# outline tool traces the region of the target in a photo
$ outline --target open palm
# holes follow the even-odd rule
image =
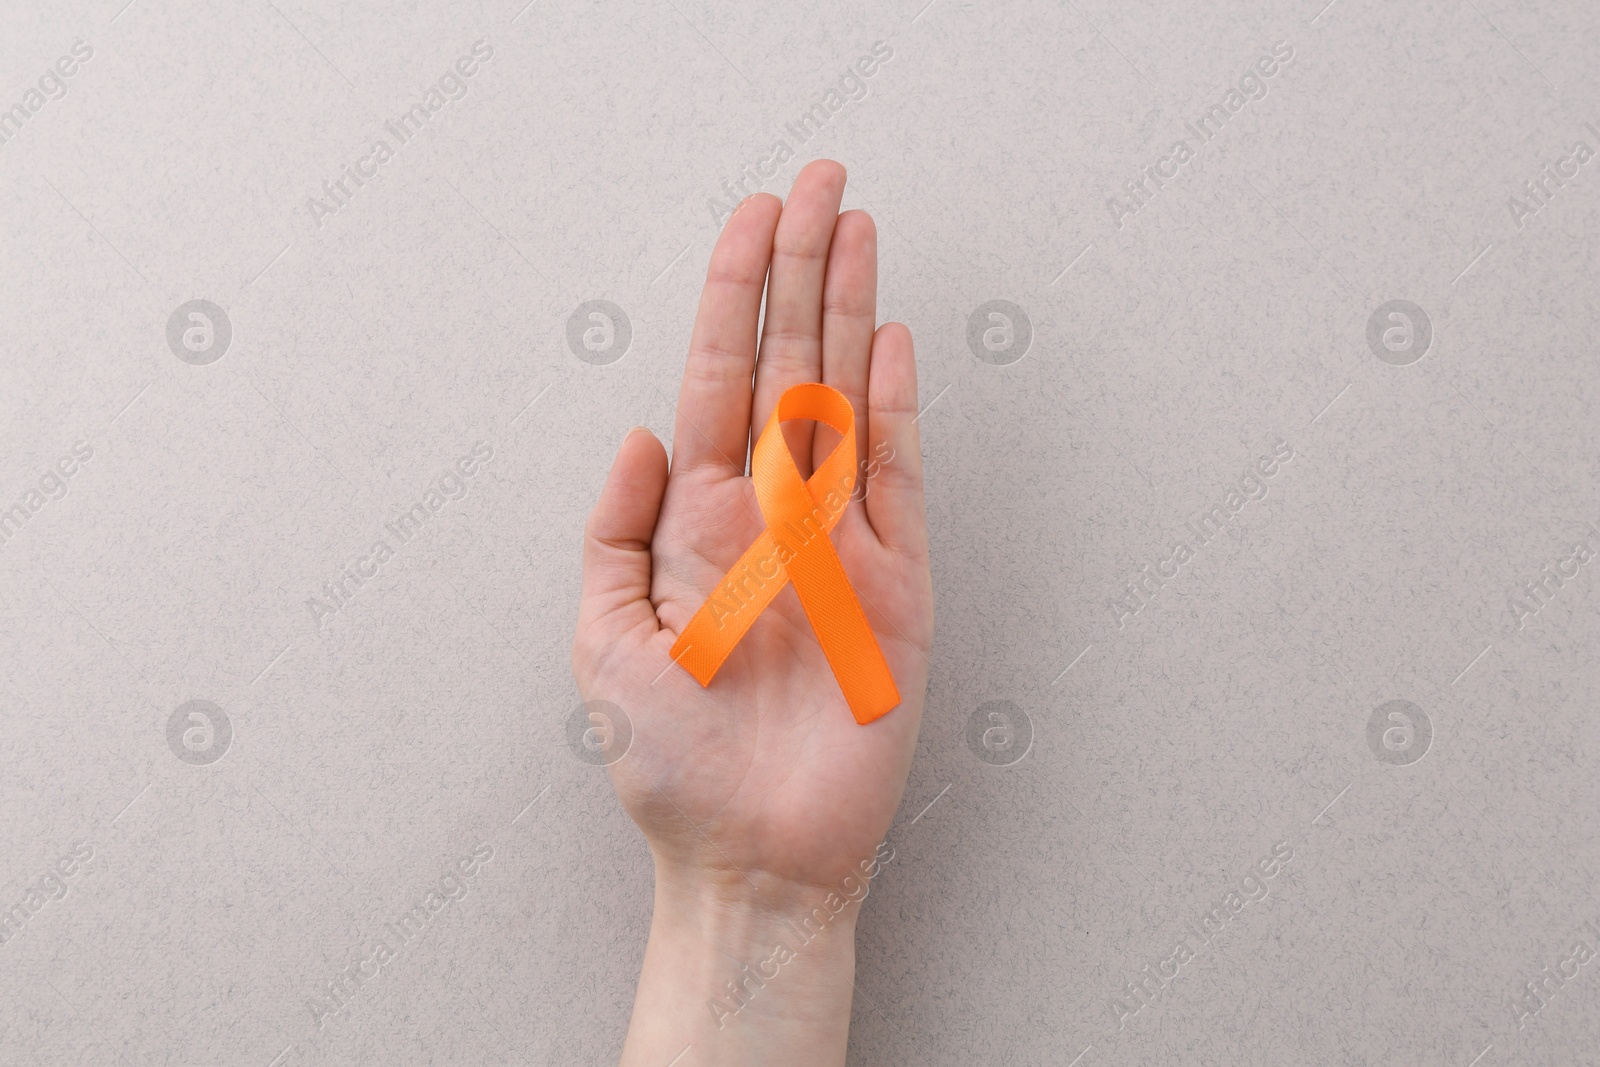
[[[916,373],[910,333],[898,323],[876,328],[876,232],[868,214],[839,211],[845,180],[843,167],[824,159],[799,174],[786,204],[765,193],[748,198],[727,222],[712,256],[680,390],[670,471],[664,447],[649,431],[635,430],[625,439],[586,530],[582,603],[572,657],[581,695],[617,704],[632,722],[631,746],[609,769],[621,800],[651,842],[657,861],[733,880],[831,888],[879,844],[900,801],[921,717],[932,632],[932,603],[916,420]],[[748,452],[787,386],[819,380],[846,395],[855,411],[860,485],[831,536],[902,695],[901,706],[866,726],[854,719],[791,584],[763,612],[706,689],[670,658],[673,640],[765,525],[746,468]],[[840,442],[828,427],[792,421],[783,430],[803,477]]]

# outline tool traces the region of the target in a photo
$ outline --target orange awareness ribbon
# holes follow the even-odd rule
[[[767,527],[703,603],[672,646],[671,655],[703,686],[708,686],[729,654],[783,587],[791,582],[857,723],[866,724],[894,709],[901,699],[891,673],[829,536],[851,499],[857,474],[854,412],[846,396],[820,382],[795,385],[785,391],[753,448],[751,470],[758,504]],[[837,430],[843,438],[808,480],[802,481],[780,428],[782,421],[811,419]]]

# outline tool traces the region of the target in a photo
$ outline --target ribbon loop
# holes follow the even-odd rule
[[[893,678],[829,536],[849,503],[857,479],[855,417],[848,399],[827,385],[809,382],[785,390],[752,452],[752,478],[766,529],[730,569],[675,641],[670,655],[704,686],[708,686],[729,654],[783,587],[791,582],[857,723],[866,724],[893,709],[901,700]],[[842,439],[807,481],[801,479],[780,429],[781,422],[809,418],[839,431]]]

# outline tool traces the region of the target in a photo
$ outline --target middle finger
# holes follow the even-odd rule
[[[761,345],[755,371],[751,442],[760,434],[784,390],[792,385],[822,379],[822,301],[827,259],[845,183],[845,169],[833,160],[817,160],[807,165],[797,177],[780,216],[774,238]],[[813,428],[796,424],[783,430],[803,476],[809,476]]]

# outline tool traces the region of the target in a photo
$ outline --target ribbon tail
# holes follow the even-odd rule
[[[901,699],[890,670],[841,563],[830,543],[824,546],[806,546],[788,566],[789,575],[839,686],[858,724],[866,725],[897,707]]]
[[[764,531],[723,577],[678,636],[671,649],[671,658],[682,666],[704,687],[708,687],[721,666],[760,615],[789,581],[781,563],[772,578],[761,576],[758,564],[769,559],[776,561],[776,542],[769,531]]]

